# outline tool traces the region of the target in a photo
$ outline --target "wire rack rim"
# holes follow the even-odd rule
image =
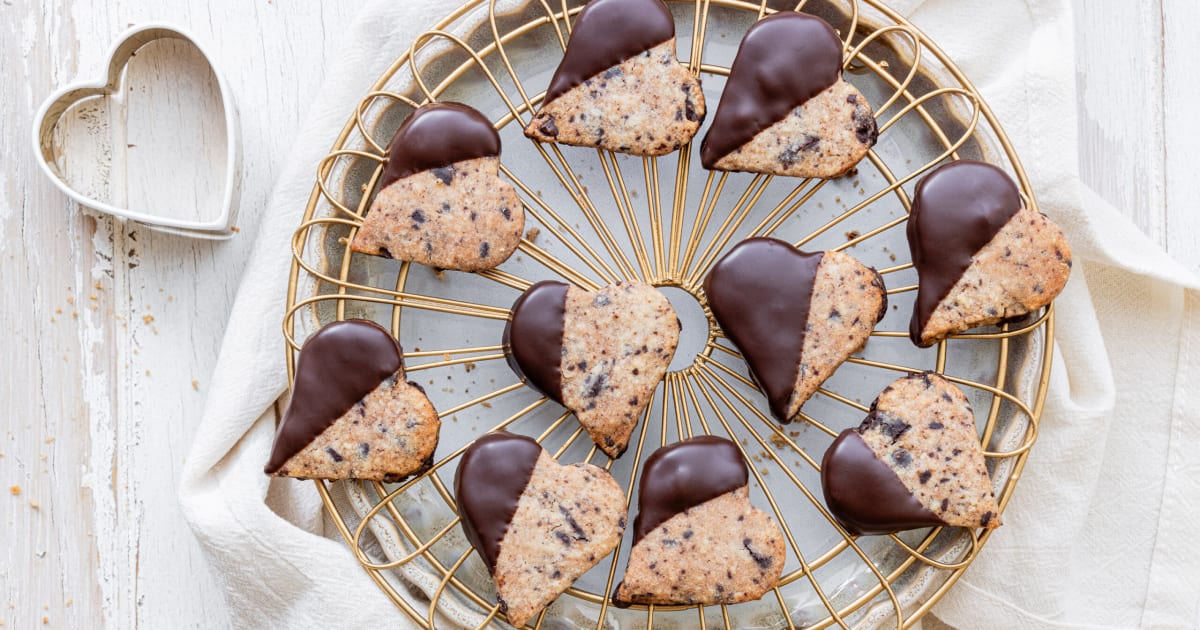
[[[293,263],[289,278],[288,297],[289,308],[284,321],[284,334],[289,346],[288,363],[289,383],[294,376],[294,351],[298,349],[293,332],[298,322],[295,316],[300,308],[321,299],[338,299],[337,315],[340,319],[343,315],[344,300],[351,299],[358,300],[365,299],[393,303],[394,327],[399,325],[399,309],[414,304],[402,304],[399,299],[404,296],[402,289],[407,277],[407,265],[401,270],[395,291],[381,291],[398,299],[378,298],[347,294],[346,276],[348,260],[344,261],[340,279],[325,275],[305,263],[300,244],[307,240],[313,227],[328,220],[311,218],[323,198],[338,206],[335,196],[325,189],[323,181],[328,174],[333,159],[347,154],[376,160],[380,156],[341,149],[355,128],[362,129],[362,112],[367,106],[368,101],[381,95],[398,96],[384,91],[388,81],[406,63],[415,69],[413,55],[411,50],[395,61],[375,85],[368,97],[363,100],[335,142],[334,149],[321,163],[321,172],[304,212],[303,223],[293,236]],[[1005,157],[1012,166],[1023,195],[1031,209],[1036,210],[1037,204],[1030,188],[1028,178],[1011,144],[986,102],[976,97],[978,93],[958,67],[922,32],[893,10],[877,0],[850,0],[853,11],[851,31],[846,40],[847,47],[860,25],[858,21],[858,2],[868,5],[896,23],[895,31],[913,39],[918,54],[930,53],[962,88],[962,92],[972,100],[975,107],[975,115],[985,121],[996,138]],[[999,455],[1016,458],[1009,477],[998,497],[1003,510],[1011,496],[1024,465],[1028,450],[1036,436],[1037,421],[1040,417],[1044,405],[1049,374],[1054,328],[1053,308],[1046,310],[1036,321],[1016,331],[1005,330],[1000,333],[975,335],[981,339],[994,339],[1000,343],[1005,357],[1009,339],[1017,335],[1042,330],[1044,335],[1041,362],[1041,372],[1032,405],[1022,410],[1028,412],[1031,437],[1017,450]],[[942,568],[951,568],[948,578],[915,610],[907,614],[901,611],[887,580],[881,582],[879,590],[886,589],[896,608],[898,627],[906,627],[914,622],[945,594],[961,575],[962,571],[990,536],[992,531],[985,531],[977,536],[972,532],[971,554],[966,560],[951,564],[942,563]],[[421,614],[402,596],[393,587],[381,573],[383,566],[372,566],[365,562],[364,567],[375,581],[408,616],[419,623],[432,622],[432,609],[429,618]],[[339,293],[335,296],[313,296],[297,302],[297,291],[301,272],[316,276],[321,281],[330,282],[339,286]],[[316,482],[319,492],[339,531],[350,545],[359,553],[357,542],[361,534],[362,528],[352,533],[339,513],[326,483]],[[696,16],[697,23],[707,23],[707,11],[710,6],[721,6],[740,9],[758,9],[760,16],[769,11],[764,3],[758,4],[733,0],[696,0],[692,2],[669,1],[693,5],[699,10],[702,6],[706,14]],[[430,31],[429,38],[440,35],[462,17],[484,5],[484,0],[473,0],[451,13]],[[550,15],[539,20],[537,25],[551,24],[558,30],[558,19],[565,21],[569,32],[569,21],[563,18],[578,11],[579,7],[569,10],[563,0],[561,13],[554,14],[544,0],[540,2]],[[921,556],[920,550],[925,548],[936,533],[932,533],[915,548],[900,544],[911,555],[898,572],[920,558],[927,563],[936,562]],[[845,621],[841,612],[830,608],[831,617],[816,627],[834,624],[845,626]],[[361,221],[361,215],[345,207],[339,207],[349,218],[348,223],[353,224],[355,219]],[[681,282],[664,282],[661,286],[677,286],[685,290],[694,290],[695,286]],[[444,577],[443,586],[457,581],[452,570],[448,573]],[[943,346],[939,349],[938,364],[939,370],[945,363],[945,350]],[[812,579],[811,573],[813,569],[801,559],[804,568],[797,570]],[[518,112],[528,112],[531,106],[528,98],[522,105],[517,107]],[[483,625],[489,623],[497,614],[497,608],[493,606]],[[503,40],[508,37],[496,37],[495,47],[503,53]],[[663,412],[663,422],[665,427],[666,420],[667,394],[664,389]],[[852,49],[858,53],[870,42],[864,41]],[[995,388],[1003,390],[1003,370]],[[727,613],[722,606],[722,616],[727,626],[730,620]],[[393,509],[389,501],[381,501],[378,505]],[[439,488],[445,499],[450,498],[439,482]],[[495,15],[489,15],[489,19],[495,32]],[[696,70],[705,71],[706,67],[697,61]],[[655,607],[651,606],[647,611],[652,621]],[[879,29],[875,30],[867,38],[879,37]],[[870,597],[864,596],[859,604],[870,601]],[[373,144],[369,134],[363,133],[364,138]],[[519,30],[524,31],[536,27],[527,25]],[[517,113],[505,117],[515,120]],[[820,588],[814,579],[813,583],[820,594]],[[708,392],[702,388],[701,392],[708,398]],[[643,422],[643,426],[651,420],[648,416]],[[420,73],[414,72],[415,77],[420,81]],[[832,557],[833,550],[822,558]],[[714,393],[721,397],[719,390],[713,389]],[[383,497],[382,485],[377,489]],[[909,78],[902,83],[907,88]],[[373,291],[376,287],[361,287]],[[427,543],[432,546],[438,538]],[[849,538],[846,542],[853,546],[853,542]],[[483,605],[483,610],[489,610],[488,605]],[[494,8],[495,1],[487,3]],[[782,605],[782,596],[776,591]],[[897,186],[897,193],[904,194]],[[992,406],[1000,404],[997,399]],[[506,36],[515,36],[512,31]],[[909,206],[905,197],[904,206]],[[706,350],[711,354],[711,349],[706,346]],[[668,607],[657,607],[664,611]],[[702,374],[706,380],[711,377]],[[852,605],[848,610],[857,609]],[[439,597],[443,589],[438,589]],[[460,583],[458,590],[463,590]],[[539,616],[538,625],[542,622]]]

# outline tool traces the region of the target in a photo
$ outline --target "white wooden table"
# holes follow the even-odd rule
[[[220,0],[188,4],[166,0],[115,2],[2,0],[0,8],[0,238],[0,331],[0,487],[0,626],[171,628],[229,626],[216,579],[209,571],[175,501],[178,476],[199,418],[231,303],[255,236],[257,219],[312,95],[358,4]],[[34,168],[28,140],[33,111],[50,91],[83,73],[98,74],[106,46],[129,24],[154,20],[182,24],[209,45],[241,104],[244,175],[239,236],[226,243],[194,242],[99,218],[66,201]],[[1200,215],[1193,204],[1200,191],[1200,123],[1187,107],[1200,101],[1200,86],[1191,67],[1200,48],[1188,30],[1200,20],[1200,7],[1192,0],[1148,0],[1144,2],[1077,2],[1082,158],[1084,178],[1187,266],[1200,270]]]

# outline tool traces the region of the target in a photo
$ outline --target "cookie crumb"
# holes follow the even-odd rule
[[[859,237],[862,234],[856,230],[850,230],[845,232],[844,233],[847,241],[851,241]]]
[[[540,234],[540,228],[536,227],[533,227],[526,231],[526,239],[532,243],[535,243],[537,239]]]
[[[195,379],[194,378],[191,382],[191,387],[192,385],[193,390],[198,391],[199,382]]]

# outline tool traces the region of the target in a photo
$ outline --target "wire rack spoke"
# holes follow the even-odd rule
[[[839,625],[848,628],[828,598],[818,580],[813,576],[812,571],[770,489],[755,466],[749,464],[748,468],[771,507],[793,553],[801,564],[801,572],[808,579],[821,601],[830,611],[835,611],[834,618]],[[705,389],[700,389],[718,421],[746,460],[751,462],[751,457],[739,440],[738,436]],[[722,398],[727,408],[762,445],[766,444],[754,429],[727,399]],[[697,417],[707,435],[712,433],[702,413],[694,392],[690,392],[692,401],[697,413]],[[791,625],[791,613],[776,586],[775,591],[784,617]],[[789,580],[785,577],[780,583],[786,584]]]
[[[835,527],[879,581],[879,588],[886,592],[895,609],[898,628],[902,626],[903,610],[889,581],[843,529],[836,523],[817,499],[795,475],[786,464],[729,400],[722,395],[711,381],[706,381],[700,389],[712,408],[717,409],[709,394],[716,395],[726,407],[758,443],[784,474]],[[786,523],[779,514],[774,500],[768,495],[768,499],[777,515],[800,563],[802,573],[812,585],[821,601],[831,615],[830,621],[845,628],[849,627],[844,617],[870,598],[839,610],[828,598],[809,564],[799,550]],[[719,412],[716,416],[730,435],[735,436],[732,428]],[[751,465],[750,470],[765,493],[767,489],[756,469]],[[749,456],[735,437],[734,441],[749,460]],[[785,576],[784,583],[788,581]]]
[[[524,194],[526,199],[532,199],[538,208],[525,204],[526,212],[535,218],[548,232],[591,269],[595,274],[606,282],[614,282],[617,275],[587,242],[584,238],[565,221],[532,190],[506,167],[501,164],[501,172],[517,186]],[[559,268],[568,269],[573,276],[584,278],[581,274],[572,270],[562,262],[542,252],[544,259],[538,260],[550,266],[546,261],[552,261]],[[561,229],[571,236],[571,240],[565,239],[559,231]],[[586,255],[578,249],[576,244],[583,249]],[[527,253],[533,253],[523,249]]]
[[[596,630],[615,620],[649,628],[679,621],[676,611],[694,609],[700,629],[719,611],[719,627],[738,628],[742,611],[773,611],[776,627],[795,628],[803,614],[808,628],[849,627],[869,618],[907,627],[936,601],[980,552],[992,531],[947,528],[862,540],[843,531],[804,481],[820,471],[820,448],[839,433],[826,411],[865,413],[871,392],[855,390],[845,378],[817,389],[824,404],[799,412],[798,431],[771,418],[741,355],[715,324],[700,285],[711,266],[740,238],[780,235],[800,247],[828,242],[835,228],[845,225],[847,238],[826,248],[873,255],[865,247],[902,239],[915,180],[947,160],[970,156],[1005,165],[1017,180],[1026,207],[1037,210],[1025,173],[987,106],[961,72],[920,31],[878,0],[795,1],[787,6],[825,16],[839,33],[845,76],[870,96],[882,141],[866,155],[849,201],[828,215],[819,209],[847,194],[846,182],[692,172],[695,148],[689,143],[672,158],[618,156],[611,152],[562,147],[519,139],[524,159],[502,159],[499,176],[517,188],[532,228],[521,240],[516,263],[477,273],[483,290],[463,296],[409,274],[412,264],[391,265],[350,251],[387,162],[387,140],[401,117],[422,104],[473,92],[489,105],[496,130],[519,133],[543,101],[542,81],[528,73],[557,60],[545,50],[564,50],[583,0],[536,0],[511,9],[496,0],[471,0],[420,36],[356,104],[335,145],[318,164],[305,216],[292,235],[292,266],[283,325],[291,379],[302,340],[331,318],[372,317],[430,349],[404,353],[408,372],[508,376],[505,346],[458,343],[465,335],[427,337],[431,321],[491,330],[510,317],[509,301],[546,272],[587,290],[633,279],[683,289],[699,301],[710,330],[692,365],[668,372],[640,416],[633,447],[617,461],[598,448],[571,414],[519,381],[453,404],[433,398],[443,419],[463,414],[491,430],[510,429],[532,436],[556,457],[593,463],[619,475],[630,508],[640,467],[652,448],[715,431],[732,438],[750,465],[757,491],[784,528],[791,569],[761,602],[731,606],[635,606],[629,611],[610,611],[609,600],[623,557],[619,547],[598,574],[574,585],[562,596],[597,607]],[[472,550],[455,531],[461,527],[448,477],[467,446],[460,422],[427,472],[402,482],[316,482],[318,492],[354,556],[383,591],[418,625],[431,628],[467,613],[466,628],[504,625],[500,606],[481,592]],[[1008,504],[1039,429],[1053,340],[1053,307],[1022,319],[950,336],[930,351],[911,352],[907,330],[873,330],[882,351],[851,357],[847,362],[877,374],[925,371],[905,364],[923,362],[970,392],[1001,510]],[[783,6],[766,0],[669,0],[678,10],[682,62],[701,79],[728,77],[730,40],[717,42],[711,29],[733,13],[763,18]],[[827,548],[812,549],[786,516],[796,490],[836,534]],[[883,269],[892,296],[915,292],[917,275],[898,248]],[[405,516],[415,496],[428,496],[435,521],[412,523]],[[849,568],[875,578],[850,590],[829,577]],[[925,145],[919,159],[898,161],[894,147],[912,145],[916,137]],[[826,609],[822,620],[790,609],[794,604]],[[562,623],[544,609],[528,628]],[[354,514],[334,500],[332,490],[346,493]],[[408,596],[419,582],[429,601]],[[931,585],[916,596],[913,583]],[[711,111],[720,101],[709,93]]]
[[[650,279],[654,276],[645,243],[640,227],[633,209],[633,205],[628,188],[625,184],[622,172],[616,155],[611,152],[597,149],[597,154],[607,182],[620,216],[622,222],[633,246],[634,253],[643,279]]]

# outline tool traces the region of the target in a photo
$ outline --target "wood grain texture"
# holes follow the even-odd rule
[[[1200,100],[1200,83],[1196,79],[1196,60],[1200,45],[1193,30],[1200,19],[1200,5],[1193,0],[1152,0],[1144,2],[1091,2],[1076,0],[1075,8],[1081,173],[1084,181],[1133,220],[1138,227],[1188,268],[1200,271],[1200,212],[1195,211],[1195,201],[1200,193],[1200,121],[1189,109]]]
[[[255,224],[314,91],[319,89],[326,61],[357,8],[355,4],[221,1],[187,4],[170,0],[48,3],[20,0],[0,4],[0,82],[7,87],[0,101],[0,152],[7,167],[0,176],[0,278],[7,295],[0,303],[0,327],[13,331],[0,346],[0,382],[4,411],[0,444],[0,529],[0,619],[9,627],[96,627],[210,628],[230,626],[219,590],[177,505],[178,476],[202,410],[207,378],[215,363],[231,303],[255,235]],[[193,241],[92,215],[69,202],[35,171],[28,139],[34,110],[53,89],[81,77],[99,77],[108,46],[131,22],[164,21],[179,24],[207,44],[234,91],[240,106],[243,147],[240,234],[223,244]],[[150,125],[124,128],[124,118],[103,113],[70,123],[76,139],[107,139],[113,156],[106,195],[176,210],[209,193],[172,179],[178,167],[153,146],[173,143],[205,160],[220,139],[203,120],[172,132],[171,127],[196,109],[186,88],[160,102],[129,97],[128,121],[149,107],[158,115]],[[189,62],[160,58],[136,62],[142,84]],[[105,152],[94,144],[85,159],[95,161]],[[165,185],[137,186],[148,177]]]
[[[1197,78],[1197,62],[1200,55],[1200,44],[1195,29],[1200,23],[1200,4],[1194,0],[1163,0],[1163,112],[1165,177],[1166,191],[1164,205],[1158,214],[1163,218],[1167,251],[1192,270],[1200,270],[1200,150],[1200,118],[1190,108],[1200,104],[1200,82]]]
[[[196,426],[230,306],[271,186],[287,158],[287,148],[358,4],[219,0],[202,3],[154,0],[108,2],[5,0],[0,6],[0,151],[5,167],[0,176],[0,327],[9,332],[0,349],[0,526],[0,618],[6,627],[81,627],[211,628],[238,625],[225,616],[216,576],[210,574],[176,503],[177,478]],[[226,243],[195,242],[98,217],[70,203],[34,170],[28,139],[34,109],[57,85],[99,74],[107,46],[128,24],[152,20],[178,23],[208,44],[239,100],[243,146],[240,235]],[[1200,270],[1200,213],[1193,208],[1200,193],[1200,121],[1189,110],[1200,98],[1193,62],[1200,47],[1191,30],[1200,20],[1200,6],[1193,0],[1150,0],[1140,3],[1076,2],[1083,177],[1186,265]],[[116,169],[161,168],[145,150],[168,132],[80,119],[66,141],[95,134],[116,148],[111,163]],[[106,193],[160,204],[193,199],[198,191],[136,186],[138,178],[104,179]],[[177,120],[188,109],[168,103],[162,106]],[[147,61],[147,78],[164,69]]]

